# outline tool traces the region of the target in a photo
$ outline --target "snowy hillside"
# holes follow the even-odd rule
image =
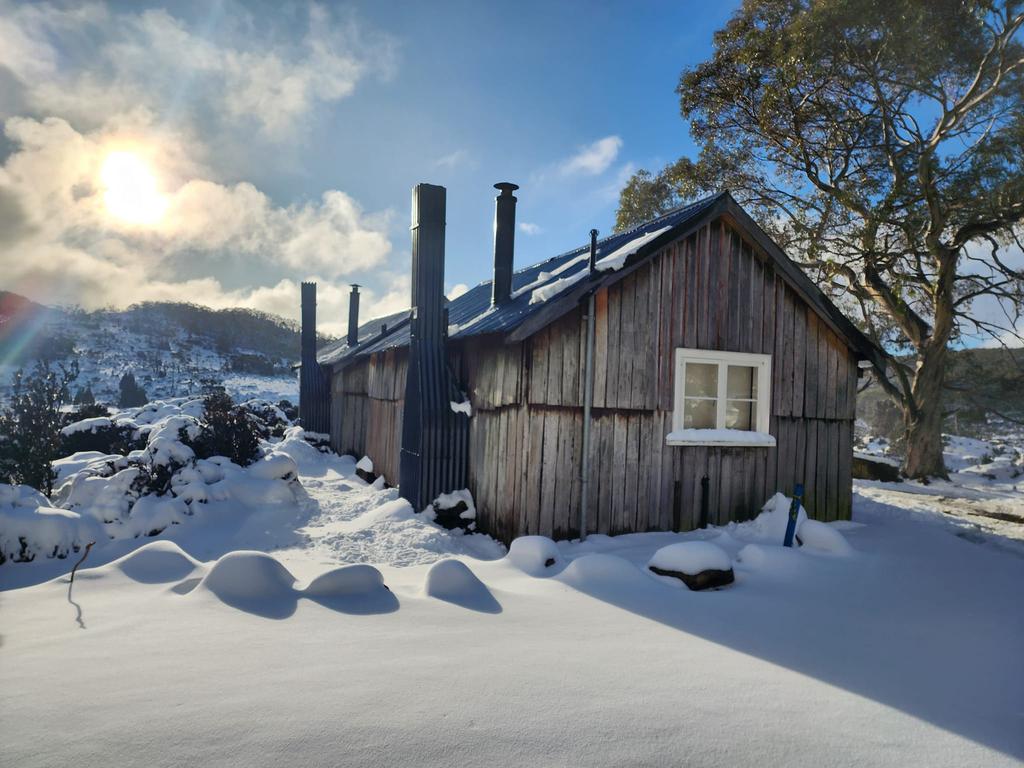
[[[446,530],[411,509],[395,490],[357,476],[355,459],[319,452],[296,427],[261,443],[261,459],[245,468],[212,459],[190,463],[174,431],[198,414],[195,401],[155,405],[123,414],[147,440],[142,459],[179,455],[168,499],[186,500],[155,535],[123,508],[117,477],[120,457],[72,456],[60,463],[62,488],[54,497],[107,532],[70,585],[66,574],[79,555],[0,565],[4,663],[0,665],[0,717],[5,725],[5,758],[13,765],[336,765],[369,766],[586,765],[841,765],[1016,766],[1024,756],[1021,585],[1024,581],[1024,501],[1017,453],[1005,471],[987,471],[994,448],[961,438],[948,439],[948,458],[957,471],[948,484],[856,483],[853,522],[826,524],[800,518],[797,548],[782,548],[789,500],[777,495],[755,520],[702,531],[589,537],[585,543],[526,537],[506,548],[486,536]],[[736,580],[720,590],[696,592],[651,568],[686,573],[698,568],[730,569]],[[961,502],[1004,518],[999,531],[986,525],[993,517],[950,513]],[[16,518],[33,499],[4,499],[0,506]]]
[[[116,405],[119,395],[118,383],[123,374],[131,371],[150,399],[164,399],[198,394],[207,382],[223,384],[236,399],[297,400],[298,382],[291,367],[298,357],[299,340],[297,327],[281,318],[245,310],[216,311],[184,304],[145,304],[120,311],[104,310],[92,312],[45,307],[13,294],[0,292],[0,401],[8,394],[12,373],[19,367],[31,367],[39,357],[66,364],[77,359],[81,373],[72,388],[74,393],[89,387],[97,401]]]

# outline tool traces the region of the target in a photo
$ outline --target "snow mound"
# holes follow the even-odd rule
[[[55,487],[59,487],[71,476],[87,468],[100,466],[110,463],[115,463],[124,460],[124,457],[116,454],[106,454],[100,451],[82,451],[74,453],[67,457],[51,462],[53,469],[58,473],[55,482]]]
[[[500,612],[501,608],[486,586],[472,571],[469,567],[459,560],[447,559],[435,563],[428,571],[424,585],[424,593],[429,596],[474,610],[492,613]]]
[[[315,474],[322,469],[326,456],[306,440],[306,432],[300,427],[295,426],[287,429],[282,440],[274,445],[272,455],[283,455],[291,458],[299,472],[303,474]]]
[[[279,479],[284,480],[294,479],[298,474],[298,467],[296,461],[290,456],[282,452],[274,452],[253,463],[247,470],[255,477],[271,480]]]
[[[786,530],[788,524],[791,500],[781,492],[777,493],[769,499],[762,508],[762,512],[749,524],[749,529],[758,537],[780,545],[784,542]],[[799,531],[801,525],[808,519],[805,509],[801,503],[798,515],[796,530]]]
[[[88,543],[106,540],[101,525],[72,511],[52,507],[48,499],[31,487],[0,484],[0,563],[10,560],[17,562],[29,562],[38,556],[47,557],[66,558],[71,552],[76,552]]]
[[[513,565],[531,576],[538,577],[548,576],[553,573],[552,569],[557,567],[561,562],[561,557],[557,546],[554,541],[547,537],[534,535],[520,537],[512,541],[507,557]]]
[[[135,581],[145,583],[162,583],[181,580],[193,572],[200,564],[173,542],[164,540],[151,542],[143,546],[110,564],[111,568],[117,569]]]
[[[311,581],[307,587],[303,590],[303,594],[313,597],[327,597],[345,595],[365,595],[374,593],[382,589],[387,589],[380,571],[372,566],[364,564],[357,564],[337,568],[320,575]]]
[[[259,607],[262,602],[294,597],[292,586],[296,579],[278,560],[263,552],[242,550],[227,553],[216,562],[196,589],[209,591],[228,604],[248,610]]]
[[[591,587],[610,586],[620,587],[625,590],[632,589],[640,585],[647,586],[649,581],[635,564],[619,556],[600,553],[583,555],[569,563],[560,576],[562,580],[573,586],[586,589]]]
[[[728,553],[718,545],[705,541],[688,541],[668,545],[657,550],[648,562],[648,567],[691,575],[696,575],[704,571],[712,570],[725,571],[731,569],[732,564]]]
[[[855,552],[840,531],[828,524],[808,518],[800,525],[798,534],[803,546],[837,555],[848,556]]]
[[[110,418],[104,417],[94,417],[77,421],[61,429],[61,435],[66,436],[70,436],[82,432],[94,432],[100,429],[106,429],[112,427],[112,422]]]
[[[187,504],[181,499],[169,496],[158,496],[150,495],[139,498],[132,507],[127,520],[123,525],[122,531],[125,535],[133,537],[146,536],[155,536],[171,525],[179,524],[185,521],[191,512]]]
[[[799,553],[795,548],[758,544],[748,544],[739,551],[736,559],[738,566],[744,569],[757,571],[760,576],[765,576],[777,579],[781,581],[790,581],[806,578],[808,571],[807,558]]]

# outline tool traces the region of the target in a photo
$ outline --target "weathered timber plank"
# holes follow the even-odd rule
[[[625,463],[627,444],[627,417],[619,412],[612,415],[614,425],[613,448],[612,454],[615,465],[613,469],[613,475],[616,479],[611,486],[611,529],[613,533],[623,533],[625,479],[623,470]]]
[[[808,313],[798,297],[793,294],[794,308],[793,377],[792,411],[795,418],[804,416],[805,375],[806,371],[806,326]]]
[[[698,319],[699,307],[698,292],[700,276],[699,271],[698,244],[697,235],[693,235],[685,240],[684,263],[678,271],[678,277],[676,283],[675,295],[685,295],[682,318],[683,322],[681,332],[682,346],[689,348],[696,348],[698,344]]]
[[[634,361],[637,352],[635,348],[635,308],[637,280],[635,273],[623,280],[620,295],[620,331],[619,336],[617,397],[613,405],[620,408],[630,408],[633,385]]]
[[[606,404],[606,385],[608,374],[608,348],[609,344],[608,325],[608,289],[604,288],[595,293],[595,335],[593,369],[594,382],[593,386],[594,394],[594,407],[604,408]]]
[[[619,359],[621,347],[620,338],[622,299],[622,281],[608,288],[608,311],[607,315],[608,329],[607,372],[605,394],[605,405],[610,408],[618,407],[619,367],[620,363]]]

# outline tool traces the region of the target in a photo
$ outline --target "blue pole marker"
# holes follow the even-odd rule
[[[794,488],[794,496],[791,503],[784,542],[784,547],[792,547],[801,503],[804,492],[804,487],[802,483],[797,483]]]

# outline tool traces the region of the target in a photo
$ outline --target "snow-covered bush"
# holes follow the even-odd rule
[[[115,424],[107,415],[101,416],[85,416],[71,422],[61,430],[61,455],[69,455],[80,452],[94,451],[106,454],[125,453],[144,447],[143,443],[135,438],[132,427],[125,424]]]
[[[63,406],[70,398],[69,387],[78,374],[78,365],[74,363],[67,367],[61,365],[54,369],[47,363],[39,362],[30,375],[21,370],[17,371],[12,378],[12,391],[8,407],[0,413],[0,481],[17,484],[26,484],[38,489],[49,497],[56,477],[50,463],[59,457]]]
[[[16,562],[26,562],[34,560],[36,556],[64,558],[89,543],[103,538],[102,529],[97,523],[74,512],[53,507],[48,499],[32,487],[0,484],[0,565],[9,560]]]
[[[241,466],[246,466],[256,460],[259,455],[260,428],[248,409],[235,405],[230,396],[223,392],[213,392],[203,400],[203,418],[197,436],[188,435],[184,438],[189,446],[199,458],[209,458],[213,456],[226,456],[233,462]]]
[[[265,423],[247,409],[222,398],[199,400],[182,398],[170,401],[158,401],[102,417],[91,417],[66,426],[64,439],[115,431],[125,439],[122,445],[100,445],[101,450],[77,451],[53,464],[56,485],[51,508],[38,493],[26,488],[17,507],[5,508],[0,523],[4,560],[25,561],[40,557],[62,557],[89,541],[155,536],[174,525],[185,523],[201,505],[227,503],[243,508],[294,503],[292,484],[299,472],[294,455],[317,451],[305,441],[301,428],[288,428],[280,442],[260,442],[258,431]],[[264,410],[264,414],[279,418],[280,414]]]

